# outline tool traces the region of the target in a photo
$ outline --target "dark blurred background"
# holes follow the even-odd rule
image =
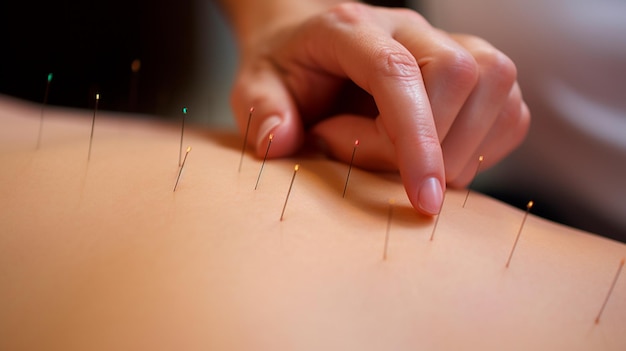
[[[192,55],[198,42],[195,33],[192,1],[173,1],[119,0],[97,1],[65,0],[40,2],[4,1],[0,7],[0,27],[4,36],[0,70],[0,92],[38,102],[42,101],[48,73],[54,73],[49,98],[49,104],[79,107],[89,107],[97,91],[102,94],[102,107],[117,110],[156,113],[164,112],[177,98],[177,93],[188,80],[196,57]],[[131,63],[136,59],[142,63],[137,73],[131,72]]]
[[[144,113],[165,116],[177,114],[182,106],[192,105],[190,116],[195,110],[203,115],[198,120],[227,124],[229,116],[206,116],[212,114],[227,115],[228,93],[234,68],[234,48],[229,31],[214,2],[207,0],[111,0],[105,1],[83,0],[39,1],[34,3],[10,0],[0,3],[0,29],[4,37],[0,59],[0,93],[38,102],[43,102],[48,73],[53,73],[48,104],[85,108],[93,106],[95,92],[101,93],[100,105],[103,109]],[[403,6],[405,1],[367,1],[375,5]],[[133,62],[140,63],[140,67],[135,73],[130,69]],[[220,106],[217,114],[210,105]]]

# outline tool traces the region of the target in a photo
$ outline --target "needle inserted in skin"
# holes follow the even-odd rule
[[[95,120],[98,108],[99,101],[100,97],[99,93],[96,93],[95,98],[95,104],[92,122],[90,138],[88,156],[88,161],[90,160],[90,156],[92,147],[92,144],[94,132]]]
[[[612,293],[619,277],[625,263],[625,259],[623,257],[619,265],[616,273],[613,280],[608,292],[603,303],[599,312],[595,320],[595,324],[599,324],[600,318]]]
[[[186,160],[188,155],[191,150],[191,149],[190,145],[186,150],[186,152],[184,158],[180,167],[179,166],[179,171],[175,185],[173,191],[175,192],[183,171]]]
[[[359,140],[358,139],[354,141],[354,146],[352,154],[351,159],[348,170],[348,174],[347,175],[346,180],[343,191],[342,197],[344,197],[345,198],[347,187],[354,161],[356,151],[359,144]]]
[[[41,112],[40,117],[40,123],[38,137],[36,149],[38,150],[40,146],[41,142],[42,132],[43,127],[44,111],[47,104],[48,96],[51,83],[53,77],[53,73],[49,73],[47,77],[47,83],[44,96]]]
[[[445,193],[444,191],[444,196],[441,207],[440,208],[432,230],[430,238],[430,241],[433,241],[436,229],[437,229],[438,223],[441,216],[441,214],[444,202],[445,202]]]
[[[179,167],[183,166],[182,165],[181,163],[182,155],[183,141],[185,122],[186,116],[188,111],[187,107],[183,107],[182,110],[182,119],[180,143],[179,152]]]
[[[270,134],[269,136],[269,140],[265,155],[262,163],[261,166],[254,189],[256,190],[258,186],[261,176],[270,148],[273,138],[273,134]]]
[[[383,260],[386,260],[387,258],[388,244],[390,232],[391,222],[392,222],[393,208],[395,203],[395,199],[390,199],[389,202],[388,216],[386,232],[384,244],[383,255]]]
[[[510,253],[507,261],[505,267],[508,268],[517,244],[522,231],[526,220],[530,211],[530,210],[534,204],[534,202],[533,201],[529,201],[527,205],[527,209],[525,213],[521,224],[514,243]]]
[[[244,156],[247,143],[250,125],[251,123],[252,115],[254,111],[254,107],[250,107],[249,114],[246,129],[245,131],[243,143],[239,165],[238,172],[241,172],[242,165],[243,159]]]
[[[293,174],[289,188],[282,211],[280,218],[280,221],[282,221],[290,194],[292,189],[293,184],[297,173],[299,169],[299,164],[297,164],[294,166],[294,170]]]
[[[483,160],[484,159],[482,155],[480,157],[479,155],[478,163],[474,177],[468,187],[467,193],[462,206],[464,208],[468,199],[471,189],[472,183],[473,185],[474,180],[478,174],[480,167],[481,164]]]

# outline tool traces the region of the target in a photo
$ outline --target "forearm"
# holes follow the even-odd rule
[[[256,0],[216,0],[228,19],[241,46],[255,38],[258,33],[263,32],[292,23],[300,22],[306,18],[323,11],[334,5],[347,2],[355,2],[355,0],[268,0],[262,1]]]

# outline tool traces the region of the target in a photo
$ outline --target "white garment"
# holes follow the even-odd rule
[[[532,116],[531,129],[528,137],[520,149],[482,177],[480,181],[502,191],[517,191],[531,199],[544,201],[565,217],[564,221],[568,224],[626,241],[626,0],[525,0],[511,1],[489,0],[424,0],[419,3],[423,13],[435,26],[449,31],[473,34],[484,38],[513,59],[518,68],[518,77]]]

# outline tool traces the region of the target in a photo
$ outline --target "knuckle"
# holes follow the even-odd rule
[[[419,138],[420,148],[430,155],[434,155],[441,152],[441,145],[439,139],[436,134],[431,131],[429,132],[423,132],[419,134]],[[424,129],[428,130],[427,128]]]
[[[330,22],[328,23],[339,23],[353,25],[357,25],[366,21],[368,17],[368,10],[366,6],[362,4],[358,3],[348,2],[343,3],[339,4],[332,7],[322,16]]]
[[[455,82],[456,85],[470,88],[475,86],[478,80],[479,74],[479,68],[477,63],[473,56],[469,52],[456,50],[450,50],[441,55],[441,65],[444,67],[443,72],[447,81]]]
[[[403,16],[407,19],[414,24],[423,25],[430,27],[430,24],[421,14],[414,10],[409,8],[395,8],[393,11]]]
[[[506,130],[515,130],[523,132],[528,128],[530,121],[530,117],[525,108],[523,102],[519,88],[515,87],[514,88],[509,96],[508,100],[498,118],[498,123]]]
[[[420,150],[420,152],[429,155],[436,155],[442,151],[442,147],[438,137],[433,126],[425,121],[418,121],[416,124],[416,131],[412,133],[409,133],[405,131],[399,131],[394,141],[394,145],[400,146],[403,145],[411,145],[406,149],[413,150]]]
[[[480,49],[475,55],[476,59],[481,67],[483,72],[494,82],[503,88],[511,88],[517,79],[517,70],[515,65],[511,59],[501,52],[492,48],[487,49]]]
[[[409,52],[404,52],[394,48],[384,47],[375,51],[372,56],[373,66],[376,71],[375,73],[385,77],[407,80],[413,79],[420,75],[420,70],[416,60]]]

